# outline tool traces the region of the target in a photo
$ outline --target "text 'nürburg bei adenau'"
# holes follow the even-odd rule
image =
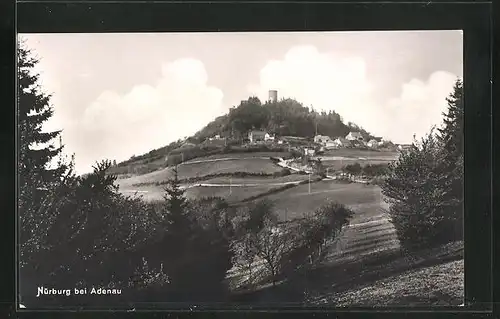
[[[37,292],[37,297],[44,295],[63,295],[67,296],[74,295],[119,295],[121,294],[121,289],[115,289],[97,288],[93,287],[90,289],[85,288],[81,289],[77,288],[71,289],[58,289],[52,288],[38,287]]]

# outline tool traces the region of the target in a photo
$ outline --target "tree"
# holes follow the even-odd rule
[[[190,231],[190,221],[186,213],[187,201],[184,195],[185,194],[185,190],[181,188],[180,182],[178,176],[178,168],[174,167],[172,170],[174,174],[173,178],[169,180],[167,186],[164,188],[165,192],[164,197],[166,205],[166,213],[165,217],[166,229],[173,240],[181,240]]]
[[[315,265],[324,260],[327,254],[326,247],[333,241],[338,239],[338,236],[343,227],[348,224],[353,215],[353,211],[346,207],[336,202],[327,202],[313,213],[303,219],[298,221],[293,229],[295,236],[293,240],[293,247],[282,260],[283,268],[291,275],[298,270],[307,271],[310,267]]]
[[[37,277],[37,266],[36,262],[41,252],[46,251],[46,239],[48,235],[48,229],[55,219],[57,212],[56,207],[67,179],[72,175],[72,162],[66,163],[62,157],[62,140],[57,148],[54,144],[54,140],[60,136],[61,131],[43,132],[43,126],[54,114],[53,107],[50,103],[50,95],[44,92],[39,81],[40,75],[34,72],[34,68],[39,61],[22,40],[18,44],[18,103],[17,107],[18,125],[18,185],[19,189],[18,208],[20,227],[20,259],[21,271],[27,278],[31,276]],[[59,157],[56,167],[49,166]]]
[[[456,222],[453,230],[449,230],[458,233],[462,233],[463,211],[463,197],[464,165],[463,158],[464,154],[463,149],[463,119],[464,115],[463,100],[463,82],[459,78],[455,83],[453,91],[447,99],[448,109],[446,113],[443,113],[443,124],[439,130],[438,139],[442,145],[442,154],[439,169],[447,175],[443,180],[445,193],[442,199],[446,209]]]
[[[463,84],[460,78],[455,83],[453,91],[447,99],[448,108],[447,112],[443,113],[443,124],[442,128],[438,129],[439,133],[439,138],[442,143],[444,148],[446,151],[448,156],[452,157],[456,161],[459,157],[463,156],[463,119],[464,115],[463,92]]]
[[[315,174],[316,174],[322,177],[326,177],[326,171],[322,161],[320,158],[317,158],[317,159],[313,161],[313,165]]]
[[[39,74],[34,73],[33,69],[39,61],[27,47],[22,41],[18,49],[18,107],[19,147],[18,170],[20,187],[24,189],[28,187],[32,189],[48,187],[60,178],[68,167],[64,166],[49,169],[48,167],[51,161],[61,153],[63,146],[55,147],[53,141],[60,136],[61,131],[43,132],[43,124],[53,116],[54,110],[50,102],[51,95],[44,93],[39,83]]]
[[[418,143],[415,141],[410,150],[401,152],[398,161],[390,165],[388,177],[381,185],[383,193],[391,205],[390,214],[403,247],[409,250],[432,246],[463,239],[463,218],[462,214],[463,194],[463,86],[461,80],[457,80],[452,93],[446,100],[448,104],[448,111],[443,114],[443,125],[436,135],[433,130]]]
[[[293,248],[293,240],[294,234],[283,225],[279,225],[275,220],[267,219],[264,223],[264,227],[256,234],[252,235],[251,246],[252,244],[257,257],[263,260],[265,268],[268,270],[271,276],[273,286],[275,286],[279,275],[282,269],[283,261],[282,263],[283,257]]]
[[[388,177],[381,186],[383,194],[391,205],[389,213],[403,248],[410,251],[442,244],[456,239],[456,233],[450,230],[450,225],[454,223],[454,216],[447,215],[446,204],[442,200],[447,188],[445,181],[448,172],[442,172],[440,163],[442,149],[432,130],[428,135],[423,138],[420,143],[415,141],[409,150],[401,152],[398,160],[390,166]]]

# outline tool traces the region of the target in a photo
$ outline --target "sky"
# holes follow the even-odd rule
[[[94,162],[104,159],[121,161],[166,145],[175,140],[191,135],[251,95],[266,101],[269,90],[278,90],[278,98],[293,98],[317,110],[333,110],[341,115],[346,123],[350,120],[375,135],[400,143],[411,143],[414,134],[420,138],[434,125],[439,125],[447,106],[445,98],[451,93],[455,80],[463,75],[463,32],[458,31],[409,31],[226,33],[178,33],[20,34],[27,44],[40,60],[34,72],[40,73],[40,82],[44,90],[52,95],[51,102],[55,111],[54,116],[43,126],[46,131],[61,129],[66,154],[75,154],[77,173],[89,172]]]

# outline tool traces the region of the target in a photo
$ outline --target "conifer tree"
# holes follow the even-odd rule
[[[459,78],[455,83],[453,91],[447,99],[448,107],[447,112],[443,113],[443,124],[439,131],[438,137],[442,146],[442,157],[438,168],[444,175],[442,181],[444,192],[442,200],[443,204],[452,223],[450,231],[454,232],[458,235],[462,233],[463,207],[463,183],[464,177],[463,172],[464,166],[463,157],[464,153],[463,124],[464,112],[463,89],[463,83]]]
[[[186,209],[187,207],[187,201],[185,197],[185,190],[181,188],[181,185],[178,176],[178,168],[174,167],[173,169],[174,177],[168,181],[167,187],[165,187],[165,193],[164,197],[166,204],[166,229],[170,236],[180,237],[176,239],[180,239],[189,232],[190,226],[190,221],[187,215]]]
[[[66,167],[58,167],[54,169],[49,169],[48,166],[52,159],[61,153],[63,146],[56,147],[51,143],[60,135],[61,131],[45,132],[42,129],[42,125],[52,117],[54,113],[53,107],[50,103],[51,95],[43,92],[39,82],[40,75],[33,72],[33,69],[39,61],[26,46],[22,41],[18,48],[18,125],[19,129],[18,136],[19,154],[18,161],[19,177],[20,187],[42,188],[47,187],[59,177],[61,176]]]
[[[459,157],[463,156],[463,119],[464,115],[463,92],[463,83],[461,79],[458,79],[455,83],[453,91],[446,100],[448,104],[448,108],[447,112],[443,113],[443,127],[438,130],[440,134],[439,136],[445,150],[450,160],[457,161]]]
[[[53,143],[60,135],[60,131],[47,132],[43,131],[43,124],[53,116],[54,111],[50,101],[51,96],[43,91],[39,81],[40,77],[33,70],[39,61],[22,40],[18,42],[18,103],[17,107],[18,125],[18,205],[21,229],[20,239],[21,253],[22,258],[28,258],[28,251],[32,253],[40,248],[47,229],[54,217],[55,212],[52,208],[57,200],[57,189],[63,175],[71,165],[67,165],[60,159],[55,168],[50,167],[51,162],[60,155],[63,147],[62,142],[56,147]]]

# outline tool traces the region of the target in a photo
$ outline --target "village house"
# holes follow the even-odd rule
[[[251,143],[262,142],[260,141],[265,141],[266,132],[262,131],[253,130],[248,133],[248,138]]]
[[[355,141],[353,140],[362,141],[364,140],[363,137],[360,132],[350,132],[345,138],[350,141]]]
[[[314,142],[318,144],[320,144],[327,149],[336,148],[336,144],[335,143],[329,136],[317,135],[314,138]]]
[[[268,133],[265,133],[264,140],[267,141],[273,141],[275,140],[275,136]]]
[[[314,156],[315,154],[315,150],[310,148],[304,148],[304,154],[307,156]]]

